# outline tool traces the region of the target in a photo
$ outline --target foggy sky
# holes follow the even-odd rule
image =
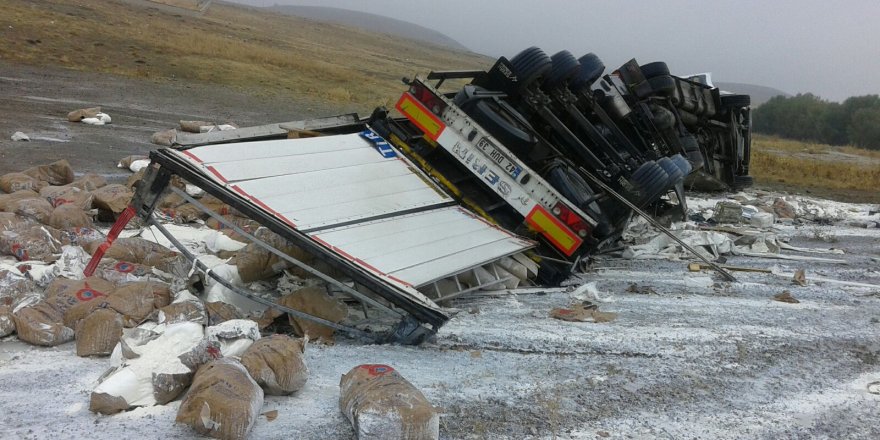
[[[666,61],[673,72],[681,75],[711,71],[715,81],[751,83],[773,87],[789,93],[811,92],[827,99],[840,101],[850,96],[880,93],[880,0],[843,0],[834,2],[818,0],[623,0],[603,1],[551,0],[524,1],[516,0],[317,0],[231,0],[236,2],[259,6],[282,4],[325,6],[369,12],[415,23],[442,32],[476,52],[492,56],[511,56],[531,45],[539,46],[549,54],[568,48],[576,57],[594,51],[611,70],[634,57],[642,64],[658,60]]]

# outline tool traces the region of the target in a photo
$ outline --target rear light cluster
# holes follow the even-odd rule
[[[438,116],[441,116],[442,112],[446,109],[447,105],[445,102],[421,84],[415,83],[410,86],[409,93],[428,108],[433,113]]]
[[[573,231],[578,234],[578,237],[585,238],[589,235],[591,230],[590,225],[569,208],[563,202],[559,202],[552,208],[552,214],[556,217]]]

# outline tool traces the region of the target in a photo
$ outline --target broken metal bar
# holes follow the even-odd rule
[[[337,287],[361,301],[369,304],[382,310],[399,317],[403,317],[403,314],[388,307],[369,297],[341,282],[282,252],[249,233],[240,228],[220,215],[214,212],[182,190],[174,186],[170,186],[171,191],[178,195],[224,225],[253,242],[259,246],[288,262],[295,265],[310,274],[320,279]]]
[[[309,320],[328,327],[345,332],[357,337],[375,341],[381,341],[381,338],[358,329],[339,324],[293,309],[278,304],[265,299],[243,288],[234,285],[217,274],[203,262],[194,255],[155,218],[152,214],[147,220],[147,223],[153,226],[180,251],[185,258],[217,282],[236,293],[258,303],[281,311],[300,318]]]
[[[688,251],[708,265],[721,275],[727,280],[733,282],[737,282],[735,277],[720,266],[705,257],[672,233],[669,229],[663,226],[652,217],[638,207],[620,194],[615,191],[587,170],[581,167],[580,169],[584,175],[601,188],[644,218],[653,226],[675,241]]]

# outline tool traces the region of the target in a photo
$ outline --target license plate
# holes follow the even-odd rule
[[[522,171],[522,168],[511,161],[500,151],[495,147],[493,143],[486,138],[481,138],[477,143],[477,148],[481,151],[491,160],[503,168],[508,174],[514,178],[518,178]]]

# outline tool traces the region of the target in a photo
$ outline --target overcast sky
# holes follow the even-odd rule
[[[568,48],[576,57],[594,51],[611,69],[634,57],[642,63],[659,60],[667,61],[673,73],[684,74],[711,71],[716,81],[753,83],[777,88],[788,93],[811,92],[829,100],[842,100],[849,96],[880,93],[880,0],[615,0],[611,1],[545,0],[531,1],[509,0],[322,0],[231,0],[252,5],[292,4],[336,7],[373,13],[411,22],[440,31],[475,51],[493,56],[504,55],[510,57],[527,46],[537,45],[550,54]]]

